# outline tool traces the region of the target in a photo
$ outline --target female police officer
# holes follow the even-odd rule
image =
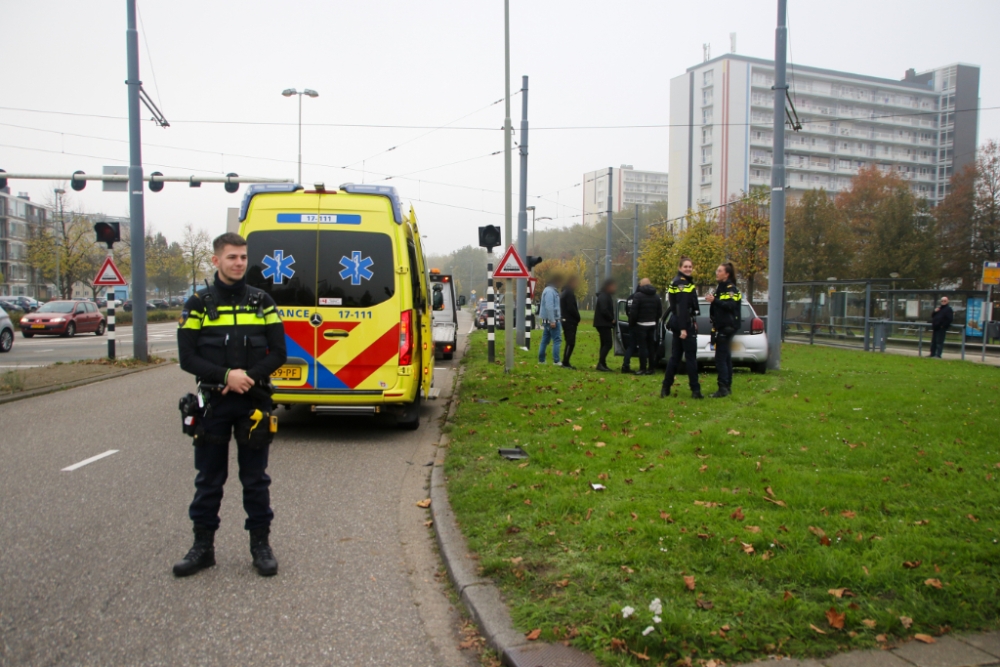
[[[700,312],[696,287],[692,278],[693,264],[691,258],[681,257],[678,274],[667,288],[669,306],[667,312],[667,329],[673,334],[671,357],[668,363],[660,395],[662,399],[671,393],[674,379],[679,368],[682,354],[686,361],[686,369],[693,398],[699,399],[703,398],[698,377],[697,360],[697,318]]]
[[[735,270],[732,263],[725,263],[718,266],[716,270],[717,286],[713,295],[705,297],[710,304],[710,314],[718,379],[718,390],[710,397],[719,398],[731,395],[733,371],[731,352],[731,343],[734,335],[739,331],[741,317],[742,297],[736,284]]]
[[[235,430],[238,449],[239,477],[243,487],[243,504],[248,516],[244,527],[250,532],[250,549],[255,570],[262,576],[276,575],[278,566],[268,541],[269,527],[273,516],[269,500],[270,478],[267,474],[271,396],[268,388],[271,374],[287,360],[284,330],[274,301],[267,293],[246,284],[247,242],[236,233],[226,233],[214,240],[212,262],[217,270],[213,285],[198,291],[185,302],[178,334],[180,368],[196,376],[206,405],[204,413],[196,417],[202,423],[194,434],[195,482],[196,492],[188,513],[194,525],[194,544],[184,559],[173,566],[175,576],[188,576],[214,564],[214,534],[220,524],[219,511],[228,470],[230,439]]]

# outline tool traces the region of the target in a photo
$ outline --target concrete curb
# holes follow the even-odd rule
[[[58,384],[0,397],[0,405],[44,395],[91,384],[149,370],[171,366],[171,362],[137,368],[124,370],[113,373],[86,378],[63,384]]]
[[[442,434],[438,445],[439,451],[432,468],[430,489],[431,511],[435,535],[439,550],[453,586],[490,647],[496,651],[503,664],[516,667],[530,662],[531,667],[557,667],[567,666],[596,667],[597,663],[592,656],[564,646],[528,641],[523,634],[514,628],[508,609],[498,588],[490,581],[477,575],[477,562],[469,553],[465,539],[459,528],[448,497],[442,455],[450,440],[447,434]],[[456,395],[466,369],[462,365],[457,376],[444,424],[452,423],[458,402]]]

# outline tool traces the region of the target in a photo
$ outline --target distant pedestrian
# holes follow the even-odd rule
[[[597,293],[593,323],[598,332],[600,341],[599,359],[595,370],[606,372],[612,371],[607,365],[607,355],[612,350],[613,344],[612,330],[615,324],[615,317],[616,313],[614,296],[616,292],[616,283],[611,279],[606,279]]]
[[[567,279],[560,298],[563,330],[565,341],[562,364],[566,368],[575,369],[570,362],[571,356],[574,351],[578,326],[581,320],[575,291],[578,285],[578,276],[570,275]]]
[[[683,355],[686,364],[686,368],[693,399],[703,399],[698,378],[697,355],[697,317],[701,315],[696,287],[692,278],[693,264],[691,258],[681,257],[678,273],[668,288],[667,330],[672,334],[671,358],[668,363],[661,391],[661,398],[669,396]]]
[[[953,310],[950,306],[948,297],[942,297],[939,305],[934,311],[931,318],[932,330],[931,357],[942,358],[943,349],[947,333],[953,322],[954,318],[954,314]]]
[[[641,278],[638,289],[634,295],[629,312],[629,318],[630,332],[639,356],[640,366],[635,375],[653,375],[653,360],[655,356],[655,331],[662,314],[662,304],[658,295],[648,278]]]
[[[739,332],[741,323],[742,296],[736,284],[735,270],[731,263],[718,265],[716,272],[717,286],[714,293],[707,296],[706,300],[710,305],[710,315],[718,381],[718,390],[710,397],[721,398],[731,394],[733,371],[731,348],[732,338]]]
[[[621,373],[626,374],[630,374],[633,372],[630,366],[632,357],[638,356],[638,344],[637,337],[632,330],[632,325],[631,310],[640,286],[636,285],[634,291],[627,299],[625,305],[625,314],[628,319],[625,328],[628,335],[627,339],[623,339],[624,353],[623,363],[621,369]]]
[[[552,276],[542,293],[539,316],[542,321],[542,339],[539,349],[539,363],[545,363],[545,353],[548,343],[552,341],[553,361],[554,365],[561,366],[560,357],[561,333],[561,310],[559,289],[562,283],[561,276]]]

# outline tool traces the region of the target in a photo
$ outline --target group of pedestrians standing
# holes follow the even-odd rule
[[[578,278],[572,275],[564,281],[560,276],[553,276],[542,292],[539,311],[539,318],[542,324],[542,338],[539,350],[539,363],[545,363],[546,349],[551,342],[554,365],[574,369],[571,363],[571,357],[575,348],[577,331],[581,318],[575,291],[578,285]],[[560,347],[564,353],[560,358]]]

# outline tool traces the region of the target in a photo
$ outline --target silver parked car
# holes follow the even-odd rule
[[[741,331],[734,337],[731,347],[731,352],[734,366],[749,367],[753,373],[765,373],[769,349],[763,320],[758,317],[752,305],[744,301],[742,305],[741,322]],[[709,315],[710,304],[703,300],[698,300],[702,314],[697,318],[698,334],[697,356],[699,365],[714,365],[715,357],[714,348],[711,344],[711,325]],[[627,300],[618,300],[618,325],[615,329],[615,355],[624,354],[624,346],[628,344],[628,332],[626,308]],[[665,322],[661,319],[656,332],[657,353],[656,364],[661,365],[671,356],[672,336],[666,331]]]
[[[14,338],[14,327],[8,314],[5,309],[0,309],[0,353],[5,353],[10,351],[12,347]]]

